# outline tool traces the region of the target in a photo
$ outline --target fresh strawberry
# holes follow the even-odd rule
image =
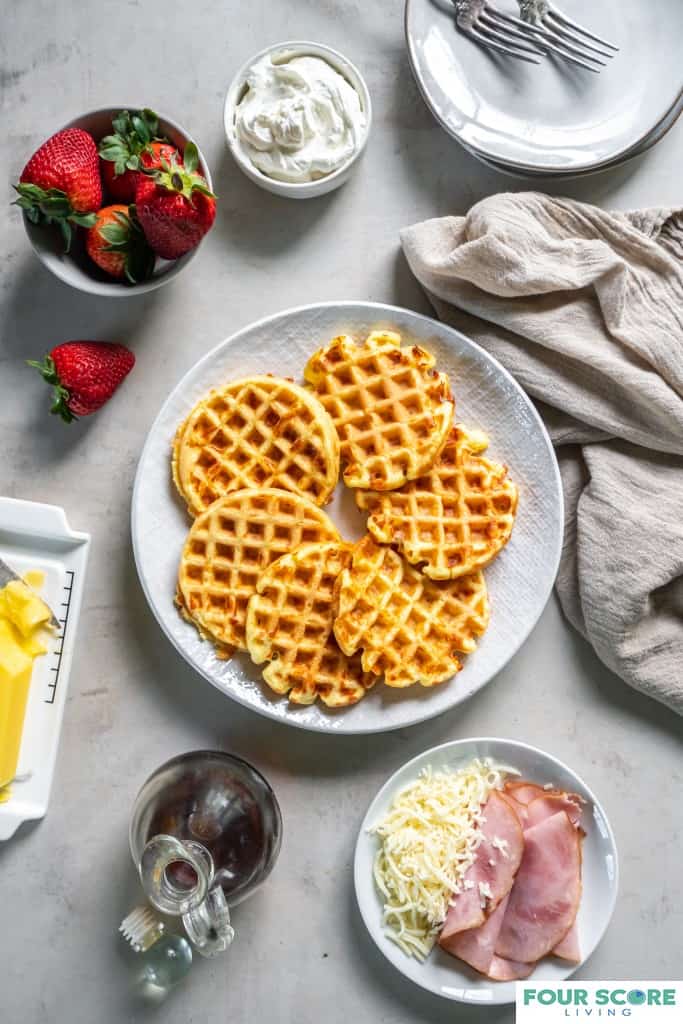
[[[148,108],[137,112],[121,111],[112,122],[114,133],[103,138],[99,145],[103,182],[108,193],[117,201],[131,203],[135,201],[135,193],[140,167],[156,168],[161,166],[161,157],[170,160],[174,157],[181,162],[178,150],[158,135],[158,116]]]
[[[103,270],[112,277],[135,284],[150,277],[154,268],[155,257],[145,238],[135,215],[135,208],[120,204],[105,207],[98,212],[96,222],[86,233],[86,250],[91,259]]]
[[[105,192],[117,201],[130,204],[134,203],[137,184],[142,171],[127,169],[121,174],[117,174],[115,163],[103,159],[101,164],[102,176]],[[154,141],[150,143],[148,148],[142,151],[138,158],[140,168],[151,169],[158,169],[162,167],[162,159],[170,163],[173,159],[182,164],[182,158],[178,150],[170,143]]]
[[[54,388],[51,412],[60,415],[65,422],[71,422],[81,416],[91,415],[106,403],[134,365],[135,357],[129,349],[118,343],[83,341],[68,341],[55,347],[45,358],[43,362],[28,360],[28,365],[37,368],[45,379]]]
[[[22,172],[19,183],[15,188],[19,196],[15,202],[33,223],[57,223],[62,231],[66,252],[70,249],[72,237],[72,224],[90,228],[95,220],[94,212],[101,206],[102,192],[97,149],[91,134],[77,128],[68,128],[54,134],[34,153]]]
[[[184,163],[162,161],[162,169],[142,174],[136,189],[136,205],[137,215],[148,242],[156,253],[167,260],[176,259],[197,246],[214,222],[216,211],[215,197],[208,188],[205,178],[196,171],[199,163],[197,147],[189,142],[184,150]]]

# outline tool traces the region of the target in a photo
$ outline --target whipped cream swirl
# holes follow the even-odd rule
[[[243,152],[256,168],[271,178],[290,183],[310,182],[330,174],[347,162],[361,146],[367,123],[358,94],[345,78],[323,59],[315,56],[296,56],[282,63],[273,63],[269,54],[251,66],[246,79],[247,90],[235,111],[235,133]]]

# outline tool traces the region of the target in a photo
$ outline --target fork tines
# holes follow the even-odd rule
[[[518,18],[498,10],[485,0],[455,0],[457,26],[472,38],[491,48],[531,63],[539,63],[538,57],[551,53],[569,62],[596,73],[605,65],[605,60],[614,56],[619,48],[590,32],[567,17],[553,4],[544,0],[518,0],[522,18]]]

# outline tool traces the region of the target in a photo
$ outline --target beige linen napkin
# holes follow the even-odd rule
[[[566,518],[565,537],[557,588],[565,615],[593,646],[601,660],[629,684],[683,714],[683,261],[683,211],[660,209],[614,214],[577,202],[530,193],[496,195],[475,205],[465,217],[448,217],[424,222],[402,231],[403,248],[410,265],[441,318],[472,338],[505,366],[535,400],[555,443],[563,481]]]

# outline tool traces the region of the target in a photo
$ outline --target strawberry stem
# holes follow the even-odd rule
[[[43,361],[27,360],[27,365],[37,369],[41,374],[44,380],[53,387],[53,403],[51,407],[51,413],[60,416],[65,423],[70,423],[78,419],[69,408],[70,392],[61,382],[57,373],[54,361],[50,355],[46,355]]]
[[[98,150],[101,159],[114,163],[114,176],[123,175],[126,170],[141,170],[141,156],[146,152],[151,152],[151,142],[156,141],[168,141],[159,132],[158,116],[151,109],[145,108],[137,112],[122,111],[112,120],[113,134],[105,136],[100,142]]]
[[[69,253],[73,234],[72,225],[77,225],[88,228],[93,226],[96,220],[96,213],[81,213],[74,210],[68,197],[64,191],[57,189],[45,189],[29,183],[21,182],[17,185],[13,186],[19,197],[12,205],[18,205],[32,223],[58,224],[62,232],[65,246],[65,252]]]
[[[183,164],[178,164],[174,158],[170,163],[166,159],[161,159],[161,168],[153,169],[141,169],[147,174],[159,185],[172,192],[178,192],[191,203],[193,192],[199,192],[210,198],[215,198],[214,193],[211,192],[203,175],[197,171],[199,161],[197,147],[191,142],[186,145],[183,155]]]

